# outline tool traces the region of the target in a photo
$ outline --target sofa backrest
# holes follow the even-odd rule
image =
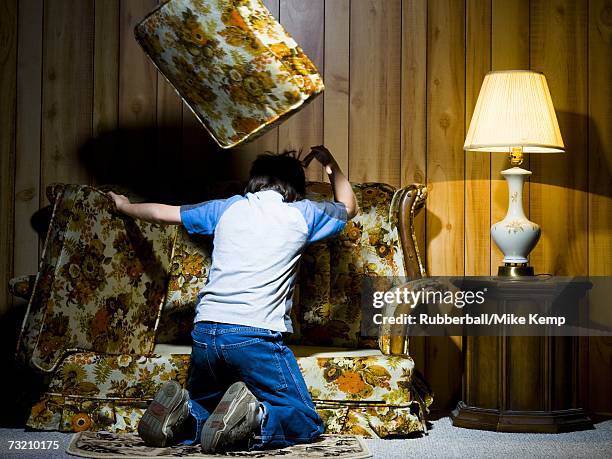
[[[211,262],[212,238],[189,236],[182,227],[149,224],[119,215],[111,199],[99,190],[85,185],[56,185],[46,189],[53,209],[39,270],[24,320],[17,351],[19,358],[44,371],[52,371],[65,353],[80,350],[109,354],[151,354],[155,343],[191,342],[189,337],[198,296],[206,282]],[[360,283],[364,276],[374,276],[381,287],[392,276],[420,277],[425,273],[416,246],[416,239],[412,225],[415,213],[425,204],[426,188],[421,185],[410,185],[399,190],[383,184],[367,183],[352,185],[361,211],[338,237],[327,239],[307,247],[303,256],[294,297],[293,320],[295,332],[290,338],[294,343],[348,347],[377,346],[375,339],[362,340],[360,336]],[[306,197],[314,200],[331,199],[330,184],[310,183]],[[209,199],[235,194],[243,187],[225,183],[220,190],[210,190]],[[378,346],[394,349],[393,338],[383,331]]]
[[[200,292],[206,283],[211,262],[212,246],[212,238],[208,236],[189,235],[182,226],[179,228],[170,265],[170,272],[165,300],[158,328],[156,342],[161,343],[191,343],[190,333],[193,327],[193,321],[195,314],[195,306]]]
[[[346,347],[378,347],[375,339],[362,339],[360,335],[361,315],[361,284],[365,276],[391,277],[404,275],[404,260],[397,227],[391,223],[390,214],[391,204],[396,190],[391,186],[379,183],[352,184],[360,211],[358,215],[348,222],[343,232],[337,237],[324,240],[309,246],[302,257],[296,299],[293,314],[297,330],[292,340],[301,344]],[[311,183],[306,198],[316,200],[333,199],[331,187],[328,183]]]
[[[374,339],[362,340],[360,336],[361,304],[360,291],[361,282],[364,276],[401,276],[405,275],[404,254],[398,231],[397,206],[393,205],[396,189],[388,185],[377,183],[352,184],[360,210],[359,214],[348,223],[345,229],[338,237],[324,240],[309,246],[303,255],[295,293],[292,315],[294,332],[290,339],[294,343],[346,347],[368,346],[374,348],[377,344]],[[156,340],[161,343],[188,342],[198,294],[206,282],[211,259],[212,242],[210,237],[192,237],[180,228],[175,244],[167,292]],[[331,186],[326,183],[313,182],[308,184],[306,198],[314,200],[332,199]]]

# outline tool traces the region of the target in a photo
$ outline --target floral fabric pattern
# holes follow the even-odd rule
[[[212,246],[212,238],[207,236],[189,235],[182,226],[178,231],[172,258],[166,296],[158,329],[156,343],[191,343],[191,332],[199,295],[206,283],[211,262]]]
[[[375,340],[365,340],[360,337],[361,307],[361,284],[364,276],[404,276],[403,255],[396,226],[390,222],[390,205],[396,191],[392,186],[376,183],[352,184],[360,210],[358,215],[348,222],[344,231],[337,237],[321,241],[308,247],[302,257],[299,281],[299,297],[295,304],[293,313],[300,326],[300,335],[298,339],[301,344],[346,347],[377,347]],[[332,199],[330,184],[310,183],[306,198],[316,200]]]
[[[27,361],[32,356],[41,328],[45,311],[45,306],[50,295],[52,282],[54,277],[54,270],[63,244],[64,234],[69,214],[66,210],[73,206],[74,200],[79,191],[79,186],[70,186],[50,185],[46,190],[50,201],[53,205],[52,218],[52,224],[49,226],[36,279],[26,312],[17,346],[16,357],[23,362]]]
[[[153,349],[155,332],[164,294],[175,229],[117,217],[112,202],[106,195],[86,186],[67,186],[57,198],[41,267],[24,324],[23,346],[33,366],[45,371],[51,371],[59,362],[64,353],[70,350],[90,350],[107,354],[135,353],[148,355]]]
[[[301,370],[313,399],[320,400],[374,402],[400,405],[412,402],[411,382],[414,363],[410,357],[400,356],[373,355],[361,357],[303,357],[298,359]]]
[[[174,380],[184,385],[186,383],[190,354],[172,354],[164,355],[154,354],[148,357],[131,354],[113,355],[106,355],[90,352],[82,352],[68,355],[57,369],[48,387],[47,392],[55,394],[68,394],[75,396],[98,398],[127,399],[137,399],[150,400],[165,381]]]
[[[32,409],[27,425],[36,429],[75,432],[84,430],[120,432],[133,432],[148,403],[166,380],[174,380],[185,386],[188,374],[190,354],[156,354],[149,357],[130,355],[109,356],[88,352],[68,355],[54,373],[46,393]],[[413,383],[413,363],[409,357],[380,356],[323,358],[307,357],[297,359],[316,407],[326,424],[326,434],[349,434],[379,437],[425,431],[425,414],[431,401],[424,403],[417,385]]]
[[[147,402],[138,400],[129,400],[125,401],[106,399],[99,400],[83,397],[57,396],[45,394],[37,404],[33,407],[26,425],[32,429],[68,432],[93,431],[132,432],[137,431],[138,422],[144,413],[148,404]]]
[[[353,406],[342,406],[320,402],[315,402],[316,409],[323,420],[328,434],[357,435],[365,437],[382,438],[392,435],[406,435],[417,432],[426,432],[426,420],[419,414],[420,406],[415,402],[405,407],[371,405]]]
[[[174,380],[185,386],[188,373],[190,354],[153,355],[148,357],[131,354],[107,355],[90,352],[69,354],[54,372],[47,390],[39,402],[33,406],[27,425],[32,428],[67,431],[94,430],[134,431],[140,418],[149,402],[165,381]]]
[[[182,97],[215,140],[223,148],[229,148],[262,133],[286,115],[295,110],[323,90],[323,81],[310,60],[259,0],[170,0],[145,18],[135,29],[136,38],[155,64]]]

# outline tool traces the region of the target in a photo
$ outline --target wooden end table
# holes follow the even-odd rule
[[[464,350],[464,365],[463,397],[452,414],[453,425],[459,427],[508,432],[527,432],[554,433],[590,429],[595,427],[580,405],[580,374],[586,364],[581,360],[580,337],[567,336],[468,336]],[[514,279],[495,277],[474,280],[474,286],[487,286],[487,301],[496,301],[500,307],[515,302],[524,302],[517,306],[528,308],[552,301],[562,288],[564,295],[570,295],[577,308],[591,286],[590,282],[567,279],[543,278]],[[469,279],[462,281],[464,290],[470,290]]]

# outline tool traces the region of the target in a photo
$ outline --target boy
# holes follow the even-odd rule
[[[253,162],[245,195],[180,207],[160,204],[133,204],[124,196],[111,194],[119,211],[133,217],[164,224],[183,224],[189,233],[214,234],[214,245],[209,276],[196,309],[188,391],[172,380],[164,384],[141,419],[137,430],[146,444],[164,446],[181,435],[189,437],[183,442],[191,444],[201,443],[203,452],[208,453],[240,447],[258,448],[279,448],[315,440],[324,430],[322,421],[315,410],[294,355],[282,342],[282,332],[292,332],[290,316],[291,300],[299,259],[306,244],[338,234],[357,212],[356,200],[350,184],[330,152],[324,146],[317,146],[301,161],[289,154],[260,156]],[[315,158],[323,165],[330,179],[335,202],[315,202],[302,199],[305,193],[304,168]]]

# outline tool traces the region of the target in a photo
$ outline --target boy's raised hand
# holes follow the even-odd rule
[[[314,158],[321,163],[329,176],[335,200],[346,205],[348,219],[352,218],[357,214],[358,210],[357,202],[350,183],[341,170],[335,159],[329,150],[323,145],[311,147],[311,152],[306,156],[302,162],[304,169],[308,166]]]
[[[308,167],[312,160],[315,159],[322,164],[326,171],[328,175],[332,173],[332,169],[337,166],[336,160],[328,149],[322,145],[311,147],[311,152],[302,160],[302,164],[304,168]]]

